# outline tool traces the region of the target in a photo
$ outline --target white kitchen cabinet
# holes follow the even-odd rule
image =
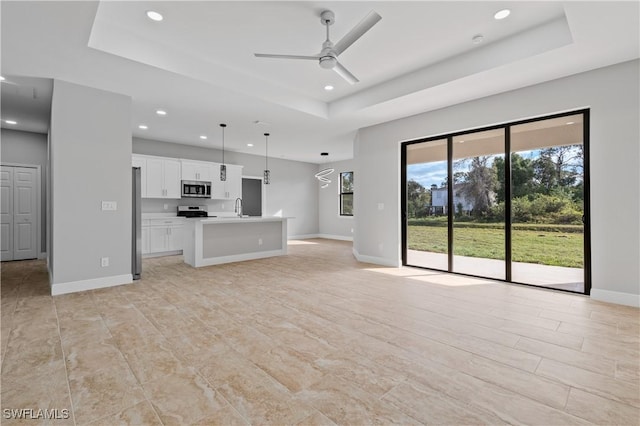
[[[149,227],[144,225],[143,225],[141,230],[142,250],[142,255],[150,253],[150,244]]]
[[[141,156],[133,155],[132,158],[132,167],[139,167],[141,170],[141,198],[147,198],[147,179],[146,174],[147,170],[146,165],[146,158]]]
[[[143,254],[149,254],[179,251],[183,249],[183,228],[184,224],[183,219],[171,218],[165,219],[150,219],[147,225],[143,225]],[[147,234],[148,245],[146,253],[145,252],[145,229]]]
[[[242,198],[242,172],[243,166],[227,164],[226,181],[220,181],[220,163],[214,163],[212,178],[212,199],[231,199]]]
[[[181,165],[179,160],[157,157],[146,157],[146,198],[164,198],[177,199],[181,198],[181,193],[180,189],[181,183]]]
[[[174,251],[183,250],[183,224],[178,225],[173,225],[168,228],[168,234],[167,245],[168,251]]]
[[[181,172],[182,180],[201,181],[207,181],[211,182],[211,178],[213,163],[204,162],[187,160],[181,160]]]

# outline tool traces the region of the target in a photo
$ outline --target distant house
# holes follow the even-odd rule
[[[434,184],[431,188],[431,205],[429,208],[429,215],[440,215],[447,214],[448,198],[448,187],[437,188]],[[462,183],[454,184],[454,208],[457,212],[460,204],[461,206],[462,213],[467,214],[473,209],[474,205],[473,201],[469,199],[464,195],[462,190],[466,184]]]

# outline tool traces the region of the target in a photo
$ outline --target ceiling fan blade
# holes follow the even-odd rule
[[[286,59],[298,59],[313,60],[317,60],[319,59],[319,55],[312,56],[296,55],[289,55],[271,54],[267,54],[255,53],[254,55],[257,57],[269,58]]]
[[[335,44],[334,49],[337,55],[341,54],[344,51],[368,31],[378,22],[383,18],[374,11],[372,11],[338,42]]]
[[[333,70],[350,84],[354,84],[360,81],[341,64],[338,61],[333,69]]]

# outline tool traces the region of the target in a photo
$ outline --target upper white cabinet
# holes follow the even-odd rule
[[[133,155],[132,158],[132,167],[139,167],[141,170],[141,198],[147,198],[147,193],[146,186],[147,182],[146,173],[147,172],[146,165],[146,158],[141,156]]]
[[[220,163],[207,162],[192,160],[179,159],[142,155],[134,154],[132,158],[132,167],[141,167],[141,190],[143,198],[158,198],[181,199],[181,180],[200,181],[207,181],[212,183],[211,193],[211,199],[231,199],[242,198],[242,174],[243,166],[227,164],[226,182],[220,181]]]
[[[181,183],[181,165],[179,160],[157,157],[146,157],[146,198],[164,198],[177,199],[181,198],[181,193],[180,189]]]
[[[220,163],[213,163],[214,165],[212,175],[212,199],[231,199],[242,198],[242,172],[243,166],[227,164],[226,181],[220,181]]]
[[[213,164],[208,162],[204,162],[188,160],[181,160],[181,172],[182,180],[201,181],[207,181],[211,182],[211,179]]]

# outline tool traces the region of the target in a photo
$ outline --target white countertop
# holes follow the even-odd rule
[[[261,217],[255,216],[239,217],[220,217],[198,218],[193,218],[194,220],[202,222],[204,224],[236,223],[261,222],[271,222],[280,221],[284,220],[291,219],[290,217]]]
[[[165,219],[167,218],[174,219],[183,218],[176,215],[178,214],[174,213],[142,213],[141,216],[142,219]]]

